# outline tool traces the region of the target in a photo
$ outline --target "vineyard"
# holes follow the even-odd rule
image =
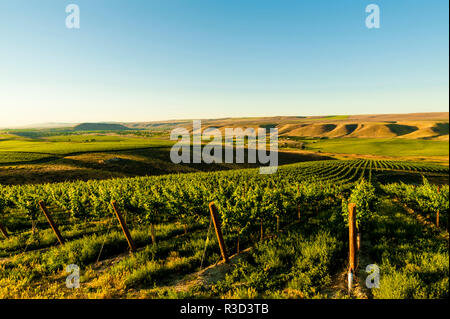
[[[257,169],[128,178],[96,181],[14,186],[0,186],[0,224],[4,238],[0,240],[0,298],[142,298],[212,297],[247,298],[347,298],[346,289],[333,287],[346,281],[339,275],[345,270],[348,256],[348,203],[356,204],[356,226],[361,236],[360,271],[357,275],[364,282],[366,264],[377,263],[383,271],[389,269],[381,279],[380,288],[370,291],[361,288],[350,297],[383,298],[443,298],[448,296],[448,234],[449,186],[429,183],[432,178],[448,179],[448,167],[403,161],[359,160],[344,161],[333,160],[309,162],[281,166],[275,175],[260,175]],[[186,276],[215,266],[221,258],[217,239],[214,234],[208,204],[215,202],[227,251],[239,260],[232,270],[210,284],[183,284]],[[65,266],[74,264],[81,268],[81,287],[72,290],[65,287]],[[135,246],[135,252],[128,254],[128,244],[117,221],[112,200],[121,214]],[[41,209],[40,202],[45,204],[64,240],[61,246]],[[421,183],[385,182],[385,176],[396,173],[411,177]]]

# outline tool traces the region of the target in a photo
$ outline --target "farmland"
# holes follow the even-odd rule
[[[170,161],[170,149],[174,142],[169,139],[170,131],[175,128],[191,129],[192,121],[172,121],[167,122],[133,123],[122,123],[117,130],[108,130],[87,131],[83,129],[104,129],[105,125],[93,124],[82,124],[74,127],[38,129],[24,129],[6,130],[0,134],[0,184],[20,184],[115,178],[222,170],[258,167],[253,164],[192,164],[176,165]],[[202,128],[218,127],[222,132],[225,127],[241,125],[245,128],[250,127],[279,128],[279,165],[315,160],[346,159],[400,160],[448,165],[448,113],[429,114],[356,116],[245,118],[209,120],[202,121]]]
[[[81,135],[59,136],[54,136],[36,139],[17,138],[1,141],[0,146],[1,161],[8,164],[8,154],[18,156],[18,154],[24,154],[19,161],[27,161],[34,160],[33,154],[37,154],[46,155],[47,157],[79,153],[108,151],[111,150],[127,150],[139,148],[146,148],[168,146],[172,145],[172,142],[158,139],[147,139],[131,138],[94,134],[96,135]]]
[[[335,139],[321,139],[307,144],[307,149],[317,150],[321,150],[322,152],[360,154],[369,154],[383,156],[399,157],[412,156],[444,156],[448,157],[449,153],[448,147],[449,145],[448,141],[425,140],[417,139],[406,140],[404,139],[375,139],[353,138],[339,138]]]
[[[55,182],[73,180],[83,180],[155,175],[189,172],[224,170],[239,168],[259,167],[255,164],[242,164],[226,163],[208,165],[200,164],[175,165],[170,161],[170,147],[175,143],[158,132],[151,132],[133,131],[123,135],[115,131],[86,133],[45,131],[24,131],[9,133],[0,143],[0,184],[21,184]],[[330,159],[332,157],[315,154],[304,154],[289,152],[279,152],[279,164],[286,164],[314,160]]]
[[[254,169],[130,178],[96,181],[2,187],[0,195],[0,220],[10,237],[1,241],[0,282],[0,296],[4,298],[178,298],[192,297],[265,298],[447,298],[448,291],[448,185],[432,185],[427,180],[448,176],[448,167],[407,162],[362,160],[344,161],[330,160],[292,164],[280,167],[277,174],[262,176]],[[379,264],[383,272],[381,288],[372,292],[360,285],[349,295],[345,288],[348,237],[345,214],[347,200],[357,203],[358,211],[357,222],[362,238],[360,262]],[[217,263],[221,258],[218,244],[210,225],[208,203],[215,202],[220,216],[226,246],[231,257],[230,265]],[[124,215],[136,248],[134,253],[128,254],[127,242],[119,227],[110,204],[111,200],[117,201],[118,208]],[[37,205],[40,200],[46,203],[67,242],[60,246]],[[81,270],[81,288],[72,290],[65,288],[65,266],[76,263]],[[401,173],[413,176],[414,184],[385,182],[385,176],[391,173]],[[364,267],[360,267],[356,277],[364,283]],[[441,215],[439,229],[435,224],[438,210]],[[403,205],[414,210],[410,213]]]
[[[217,126],[221,131],[227,126],[278,128],[280,133],[278,158],[280,167],[275,175],[259,175],[258,164],[245,163],[175,164],[170,161],[170,148],[175,143],[167,138],[174,127],[189,128],[189,120],[159,123],[85,124],[73,128],[6,130],[0,134],[0,280],[0,298],[212,298],[431,299],[448,298],[448,182],[448,125],[443,114],[424,116],[421,122],[414,114],[397,121],[389,116],[360,117],[353,116],[253,118],[206,120],[203,128]],[[350,204],[356,204],[355,223],[358,234],[357,264],[352,289],[348,290]],[[367,265],[377,265],[380,270],[379,288],[370,289],[365,285]],[[67,265],[76,265],[80,273],[80,286],[76,289],[66,288]],[[210,207],[213,201],[223,236],[223,248],[229,260],[225,262],[213,224]],[[49,223],[48,216],[55,222],[57,233]],[[122,226],[129,230],[129,237],[125,236]]]

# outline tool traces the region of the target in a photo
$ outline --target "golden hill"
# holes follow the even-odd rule
[[[286,116],[251,118],[202,119],[202,129],[211,128],[217,128],[223,132],[225,128],[233,128],[240,127],[244,129],[249,127],[256,128],[261,127],[265,128],[276,127],[280,136],[340,138],[344,137],[363,138],[399,138],[449,140],[449,112],[431,112],[429,113],[391,114],[357,115],[317,116]],[[192,130],[192,120],[169,121],[140,123],[121,123],[131,128],[162,129],[170,130],[176,127],[183,127]]]

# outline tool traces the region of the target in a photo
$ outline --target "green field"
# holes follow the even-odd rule
[[[193,163],[180,165],[172,163],[170,156],[171,145],[175,142],[164,138],[151,136],[143,137],[118,135],[112,132],[108,133],[94,133],[49,135],[45,130],[35,133],[33,138],[8,134],[5,139],[0,140],[0,184],[28,184],[75,180],[83,180],[141,176],[191,172],[225,170],[240,168],[260,167],[258,164],[219,163],[207,164],[202,163],[198,164]],[[290,163],[317,160],[332,159],[328,157],[314,154],[300,154],[279,152],[279,165]],[[29,135],[33,135],[31,131],[19,133]]]
[[[449,141],[442,141],[415,139],[374,139],[352,138],[337,138],[335,139],[325,139],[315,140],[314,142],[308,141],[306,148],[309,149],[318,151],[334,153],[357,154],[366,154],[384,156],[402,157],[403,156],[449,156]]]
[[[0,152],[0,164],[14,163],[23,162],[28,162],[40,160],[52,157],[52,155],[50,154],[30,153],[26,152]]]
[[[349,118],[349,116],[347,115],[330,115],[332,116],[328,116],[317,118],[309,118],[306,120],[315,121],[332,120],[345,120]]]
[[[148,138],[100,134],[69,134],[28,138],[10,134],[1,134],[0,139],[0,163],[38,160],[42,158],[76,153],[116,151],[156,147],[164,147],[171,146],[174,142],[166,139],[147,137]],[[350,138],[319,139],[315,138],[291,138],[305,143],[306,149],[321,152],[341,154],[351,154],[402,157],[415,156],[449,156],[449,141],[444,141],[417,139],[401,139],[397,138],[387,139]]]
[[[67,136],[54,136],[45,138],[33,139],[14,138],[0,140],[0,163],[16,162],[21,161],[32,161],[56,155],[64,155],[76,153],[93,152],[100,152],[120,150],[170,146],[174,143],[168,140],[145,138],[124,137],[103,135],[71,135]]]

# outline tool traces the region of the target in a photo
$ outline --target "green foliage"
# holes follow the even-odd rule
[[[246,261],[241,261],[231,273],[227,274],[224,280],[220,281],[212,287],[212,294],[223,295],[229,298],[289,298],[292,292],[298,298],[314,298],[320,296],[320,290],[331,283],[331,273],[335,265],[341,261],[342,251],[342,246],[330,233],[321,231],[317,234],[309,237],[304,237],[296,231],[292,231],[278,238],[272,239],[258,245]]]
[[[448,298],[448,282],[449,268],[448,239],[441,237],[437,237],[436,233],[429,231],[420,224],[415,217],[403,211],[397,203],[384,198],[379,205],[383,208],[378,210],[369,224],[371,245],[366,247],[366,253],[371,256],[371,261],[379,266],[380,272],[380,286],[371,290],[375,298],[389,299],[393,298],[406,299],[416,298],[425,299]]]
[[[26,193],[21,194],[21,196],[18,196],[17,203],[18,207],[20,207],[25,213],[30,220],[34,222],[37,220],[39,212],[39,208],[38,203],[39,199],[37,195],[32,193],[24,192]]]
[[[433,166],[414,166],[401,162],[354,160],[296,164],[282,167],[273,175],[259,175],[258,170],[249,170],[115,179],[111,180],[0,187],[0,215],[11,214],[36,221],[39,214],[37,200],[43,200],[55,216],[63,221],[70,219],[70,224],[60,223],[63,236],[69,241],[63,246],[50,247],[57,241],[45,222],[37,238],[29,238],[29,233],[7,219],[7,228],[17,231],[11,239],[0,241],[1,257],[13,257],[0,265],[0,284],[20,287],[24,292],[31,283],[41,282],[46,276],[58,275],[69,262],[87,268],[97,260],[101,250],[100,259],[117,257],[117,263],[102,274],[95,289],[113,291],[121,295],[125,289],[166,285],[172,274],[183,275],[198,270],[206,247],[204,266],[216,263],[219,258],[219,250],[214,236],[206,237],[209,218],[208,204],[213,200],[218,209],[227,246],[232,254],[239,235],[243,250],[253,244],[252,238],[259,235],[260,226],[272,236],[267,241],[257,244],[247,260],[206,292],[201,287],[182,295],[198,293],[207,296],[238,298],[322,298],[334,275],[345,267],[347,231],[341,211],[341,204],[345,206],[344,216],[349,201],[357,203],[357,227],[367,231],[373,246],[370,254],[381,267],[383,288],[374,293],[374,297],[437,298],[448,295],[448,253],[444,246],[433,247],[434,241],[425,236],[421,225],[410,226],[402,221],[387,224],[398,211],[390,211],[388,216],[381,216],[387,206],[377,204],[380,193],[367,178],[368,173],[393,169],[442,172],[440,168]],[[448,212],[448,186],[441,186],[439,190],[425,180],[423,185],[417,187],[403,184],[380,186],[388,196],[397,196],[425,212]],[[133,239],[139,248],[146,247],[131,257],[118,256],[127,250],[127,243],[111,212],[111,200],[115,200],[127,219]],[[277,217],[285,226],[297,219],[297,206],[303,215],[300,221],[275,233]],[[148,224],[156,224],[157,245],[149,246],[150,234]],[[52,248],[43,251],[19,253],[27,249]],[[11,296],[8,290],[0,287],[0,296]],[[86,220],[91,227],[85,229],[77,228]],[[179,222],[186,223],[189,231],[185,234]],[[169,297],[177,294],[160,292],[154,294]]]
[[[430,184],[427,179],[423,176],[423,184],[418,186],[399,183],[390,184],[381,186],[382,190],[389,196],[397,199],[419,213],[430,216],[434,220],[438,211],[440,214],[440,218],[442,225],[448,228],[449,195],[449,185],[441,185],[439,186]]]
[[[345,219],[348,224],[348,204],[352,203],[356,204],[356,226],[358,230],[363,230],[375,211],[376,207],[378,201],[375,192],[375,187],[369,182],[363,179],[356,184],[352,191],[348,200],[344,199],[342,201],[342,212]]]

